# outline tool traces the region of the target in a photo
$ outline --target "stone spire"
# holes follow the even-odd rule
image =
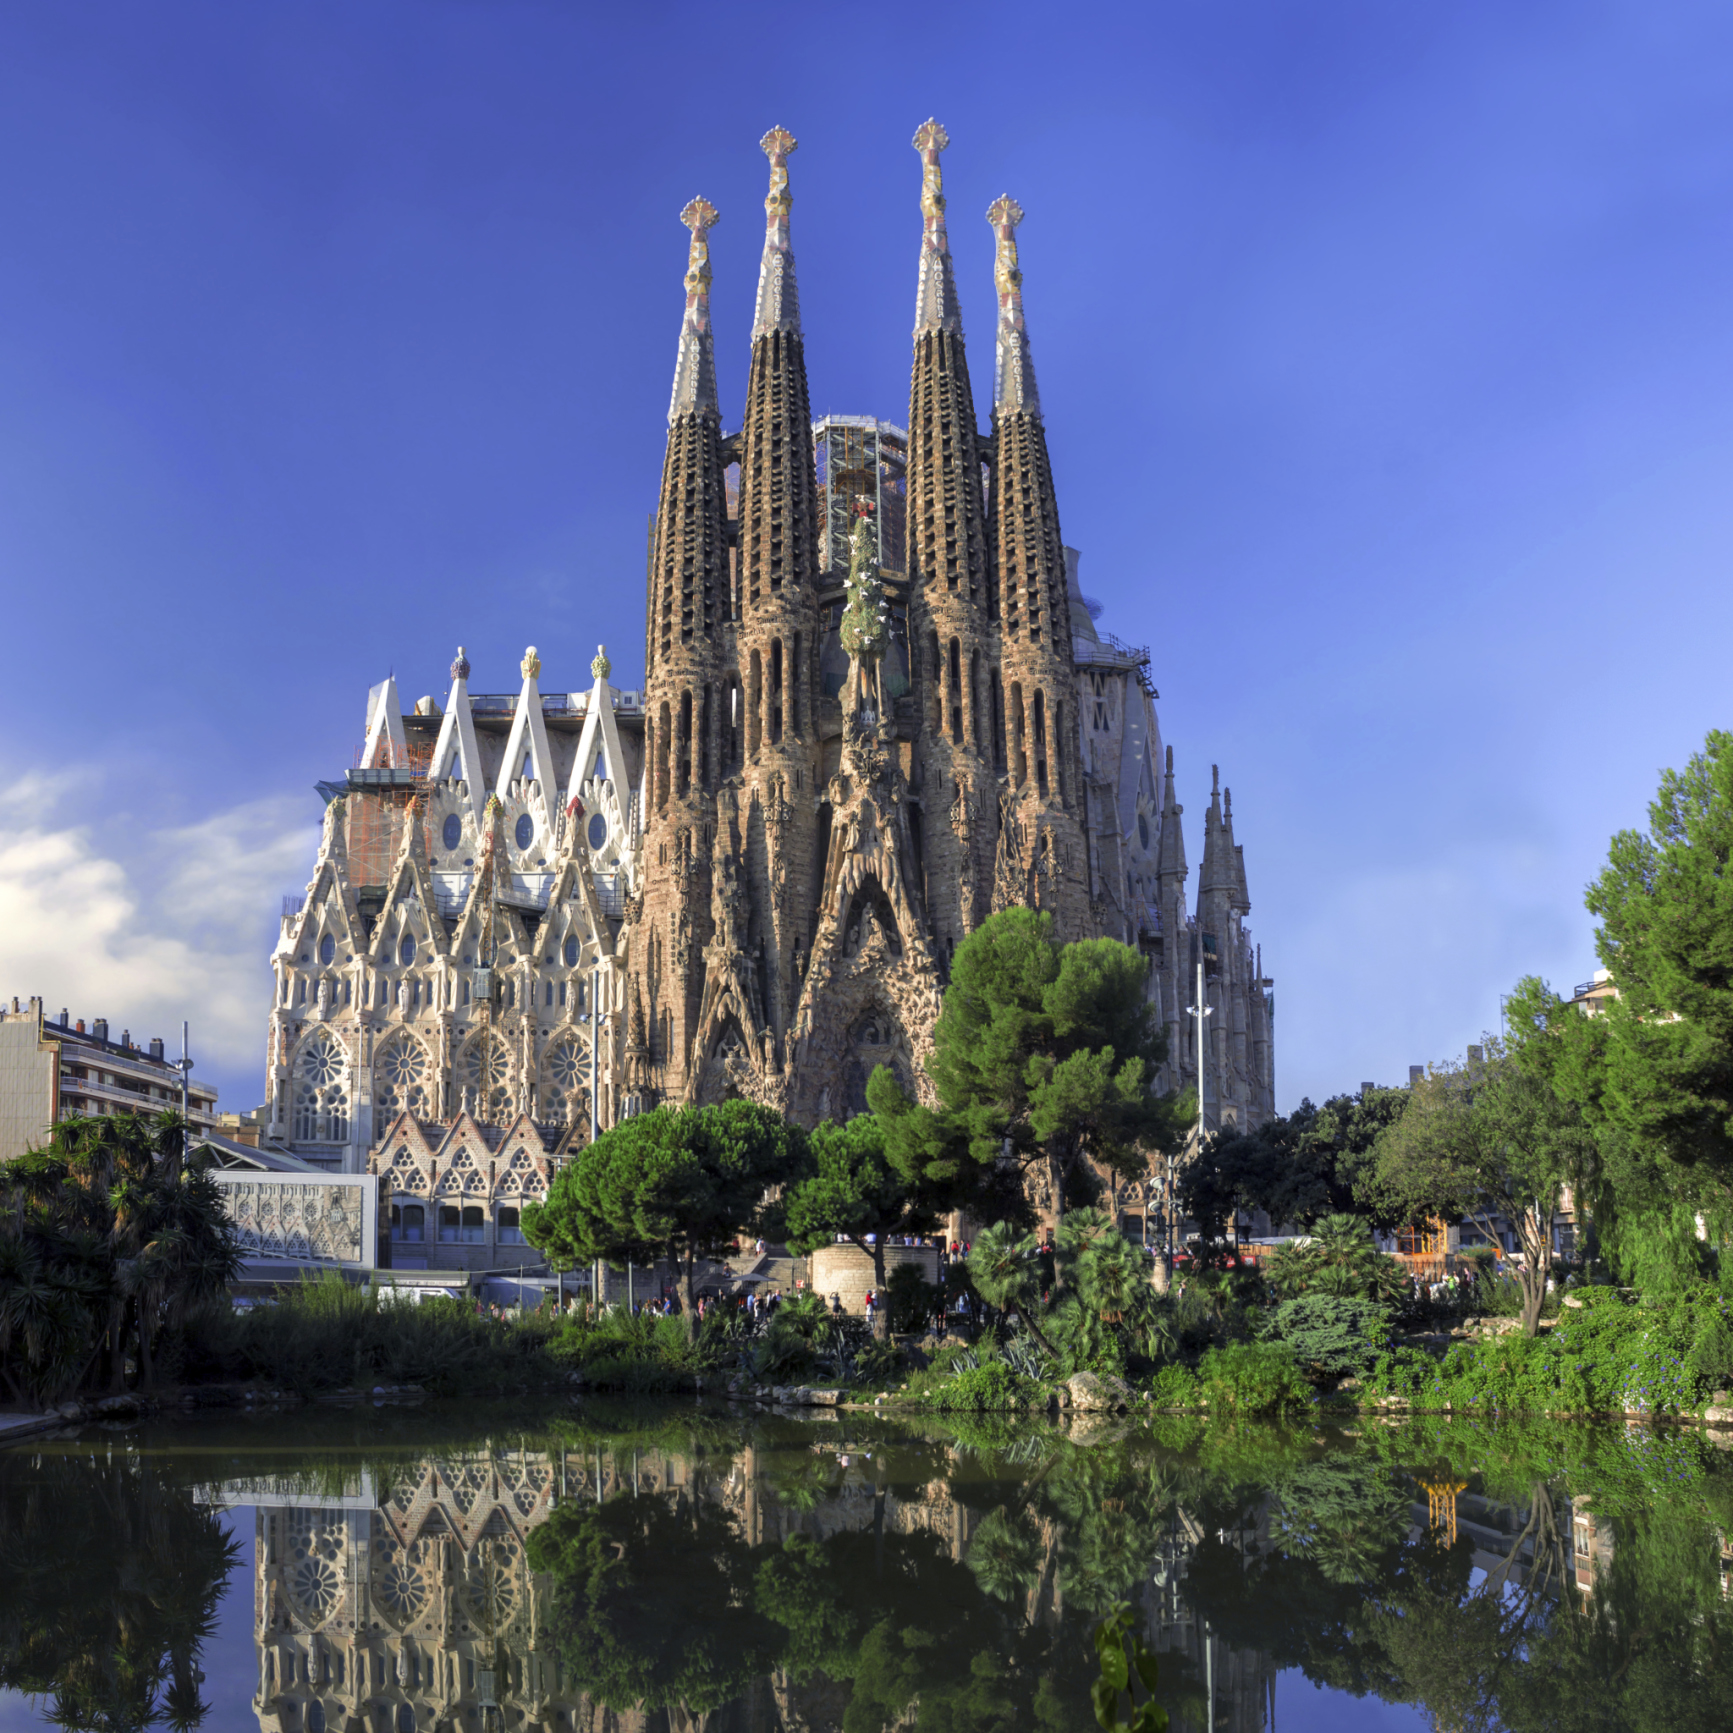
[[[907,534],[911,659],[920,741],[917,753],[924,812],[953,815],[950,827],[931,823],[922,835],[928,910],[935,940],[944,956],[984,917],[996,876],[993,810],[998,801],[997,776],[1008,749],[992,631],[982,456],[947,234],[939,157],[949,141],[942,124],[929,119],[912,140],[923,161],[921,249],[908,421]],[[1006,885],[1023,882],[1028,862],[1006,850]]]
[[[775,127],[760,141],[770,163],[765,245],[753,333],[745,412],[736,448],[740,459],[737,546],[740,598],[735,642],[744,733],[740,754],[742,830],[750,845],[740,865],[743,892],[754,914],[755,963],[737,956],[730,968],[749,972],[762,986],[769,1046],[758,1045],[763,1031],[743,1030],[764,1077],[781,1064],[781,1046],[799,986],[794,959],[812,942],[817,814],[813,796],[822,762],[817,729],[821,637],[818,601],[818,502],[811,415],[789,234],[788,158],[797,142],[787,131]],[[706,968],[694,947],[692,969],[700,993]],[[714,1054],[694,1052],[694,1065],[707,1063]],[[700,1014],[700,1041],[712,1040]]]
[[[1203,859],[1200,871],[1199,890],[1200,906],[1203,898],[1217,892],[1231,893],[1234,889],[1231,840],[1223,819],[1223,810],[1218,766],[1212,765],[1212,790],[1210,808],[1205,818]]]
[[[1230,907],[1242,916],[1250,912],[1249,893],[1245,873],[1243,845],[1239,845],[1234,839],[1231,790],[1224,790],[1223,809],[1223,827],[1229,874],[1232,880],[1230,892]]]
[[[1052,473],[1023,316],[1015,229],[1024,216],[1018,204],[1003,196],[990,207],[986,217],[997,235],[996,279],[999,303],[994,429],[993,547],[1006,634],[1034,646],[1045,640],[1054,668],[1039,671],[1044,684],[1053,678],[1060,663],[1070,669],[1071,642],[1069,585]]]
[[[1161,812],[1157,867],[1158,877],[1184,879],[1188,872],[1181,826],[1182,807],[1176,800],[1173,750],[1170,744],[1166,749],[1163,800]]]
[[[995,281],[998,304],[996,343],[995,411],[999,413],[1021,411],[1037,417],[1042,414],[1024,319],[1015,229],[1024,219],[1023,209],[1010,196],[1001,196],[989,208],[986,216],[996,235]]]
[[[923,234],[918,279],[915,336],[930,331],[945,331],[961,337],[962,325],[947,234],[940,155],[950,142],[944,126],[931,118],[917,130],[912,143],[923,159],[923,186],[922,190]]]
[[[670,425],[682,414],[719,414],[709,309],[709,290],[712,278],[709,260],[708,233],[718,220],[716,208],[700,196],[689,202],[680,213],[680,220],[692,231],[685,280],[686,299],[669,412]]]
[[[789,189],[787,159],[798,143],[786,129],[774,126],[759,142],[770,163],[770,187],[765,201],[766,231],[759,277],[753,334],[754,339],[773,331],[800,332],[799,308],[789,222],[792,199]]]

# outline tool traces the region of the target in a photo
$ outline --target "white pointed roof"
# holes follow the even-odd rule
[[[394,676],[377,684],[370,690],[368,704],[368,729],[361,767],[370,769],[407,767],[408,762],[406,736],[403,726],[401,704]]]
[[[455,777],[464,780],[468,789],[468,803],[478,823],[487,794],[481,774],[481,762],[467,688],[469,664],[463,648],[459,646],[457,657],[451,666],[452,683],[444,717],[429,768],[429,779],[436,782]]]
[[[495,790],[502,802],[508,798],[510,784],[525,774],[525,761],[529,760],[529,774],[537,780],[541,793],[531,798],[545,833],[553,830],[550,802],[556,786],[554,766],[537,681],[541,664],[534,646],[527,648],[521,666],[523,681]]]

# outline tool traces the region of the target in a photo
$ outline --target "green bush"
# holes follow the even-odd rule
[[[550,1347],[555,1327],[551,1314],[527,1313],[507,1321],[479,1315],[464,1301],[441,1298],[416,1305],[385,1297],[390,1291],[354,1285],[331,1272],[284,1292],[276,1302],[252,1308],[234,1329],[222,1327],[224,1365],[232,1373],[307,1395],[328,1389],[384,1383],[413,1383],[441,1395],[499,1393],[560,1382],[564,1371]],[[206,1341],[189,1345],[189,1353],[208,1354]]]
[[[1284,1343],[1311,1376],[1322,1378],[1357,1376],[1368,1370],[1388,1339],[1390,1319],[1388,1309],[1371,1301],[1321,1292],[1307,1292],[1278,1306],[1263,1326],[1266,1339]]]
[[[1149,1381],[1149,1389],[1154,1407],[1160,1410],[1183,1410],[1199,1406],[1201,1390],[1197,1376],[1186,1367],[1176,1362],[1170,1362],[1160,1367]]]
[[[1270,1413],[1310,1404],[1312,1395],[1291,1349],[1286,1344],[1267,1342],[1236,1342],[1206,1352],[1197,1370],[1203,1393],[1214,1415],[1226,1412],[1245,1414]]]
[[[1013,1371],[1000,1360],[992,1360],[929,1384],[921,1393],[921,1399],[929,1405],[944,1410],[997,1410],[1022,1409],[1037,1405],[1041,1398],[1040,1387]]]

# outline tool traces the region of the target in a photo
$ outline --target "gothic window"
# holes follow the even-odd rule
[[[406,1111],[416,1118],[432,1117],[428,1091],[429,1065],[424,1049],[410,1036],[399,1036],[388,1045],[376,1063],[376,1122],[381,1128],[400,1112]]]
[[[515,838],[518,849],[524,851],[529,849],[534,837],[534,821],[529,813],[519,815],[515,828]]]
[[[576,1039],[566,1038],[551,1046],[543,1061],[544,1086],[541,1092],[543,1118],[551,1125],[564,1125],[571,1122],[578,1110],[577,1096],[584,1083],[586,1057]]]
[[[453,1244],[458,1243],[460,1239],[462,1211],[458,1206],[442,1205],[439,1209],[439,1219],[438,1234],[440,1243]]]
[[[323,1624],[336,1610],[342,1597],[344,1574],[343,1563],[348,1531],[346,1521],[319,1510],[300,1509],[289,1512],[287,1588],[306,1624],[314,1629]]]
[[[403,1243],[422,1243],[425,1239],[425,1207],[418,1204],[393,1205],[391,1209],[391,1239]]]
[[[1138,817],[1138,829],[1141,846],[1146,852],[1150,845],[1150,836],[1147,816],[1141,813]]]
[[[464,1205],[461,1211],[461,1244],[485,1244],[486,1231],[484,1210],[479,1206],[473,1205]]]
[[[511,1064],[509,1051],[505,1043],[496,1037],[484,1034],[463,1053],[459,1069],[459,1084],[466,1092],[473,1114],[485,1123],[496,1123],[508,1115],[511,1108]]]
[[[328,933],[322,936],[319,945],[319,958],[322,965],[328,967],[334,962],[336,947],[334,936]]]
[[[412,933],[405,933],[400,943],[399,950],[399,961],[401,966],[408,967],[414,963],[416,954],[416,942]]]
[[[293,1136],[297,1142],[345,1142],[349,1135],[348,1062],[340,1044],[328,1034],[317,1035],[303,1047],[296,1061]]]
[[[462,829],[460,816],[453,813],[447,815],[443,823],[442,836],[443,845],[446,851],[455,852],[460,845]]]
[[[564,962],[567,967],[575,967],[579,961],[580,949],[579,940],[574,936],[569,936],[564,941],[563,952]]]

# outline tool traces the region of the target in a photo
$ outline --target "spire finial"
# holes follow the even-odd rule
[[[593,677],[599,681],[606,681],[611,671],[611,663],[606,653],[604,645],[598,644],[596,656],[592,659],[591,668]]]
[[[1173,748],[1171,744],[1167,744],[1165,754],[1165,764],[1166,774],[1170,776],[1173,774]]]
[[[1025,412],[1040,417],[1040,405],[1023,313],[1020,272],[1015,229],[1025,219],[1021,206],[1006,194],[990,204],[986,216],[996,235],[995,280],[999,311],[996,336],[995,410],[1011,413]]]
[[[454,681],[461,680],[467,680],[470,672],[470,665],[464,647],[460,645],[457,650],[457,655],[450,667],[451,676]]]
[[[950,143],[945,127],[932,118],[918,128],[912,143],[923,159],[922,211],[923,235],[918,285],[915,334],[938,330],[961,334],[962,328],[948,245],[940,156]]]
[[[770,163],[770,186],[765,202],[766,228],[753,330],[754,339],[778,329],[798,334],[800,327],[789,218],[792,204],[786,159],[798,146],[793,134],[779,126],[771,128],[759,142]]]
[[[1220,794],[1219,766],[1212,764],[1212,799]]]
[[[526,681],[534,679],[538,676],[541,669],[541,662],[534,645],[527,647],[520,664],[520,672]]]
[[[669,413],[670,424],[683,413],[719,413],[716,389],[708,297],[712,278],[708,249],[708,232],[719,221],[717,210],[708,200],[697,196],[682,209],[679,220],[692,231],[685,283],[686,299]]]

